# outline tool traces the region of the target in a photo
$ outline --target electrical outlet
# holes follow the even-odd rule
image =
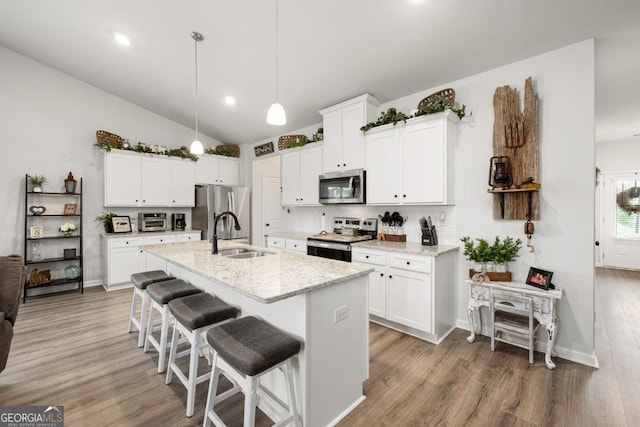
[[[348,315],[348,307],[347,305],[334,309],[334,323],[337,323],[346,319],[347,319]]]

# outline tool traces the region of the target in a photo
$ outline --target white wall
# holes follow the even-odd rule
[[[380,112],[392,107],[407,113],[416,108],[421,99],[440,89],[451,87],[456,90],[456,101],[467,106],[472,115],[460,124],[456,152],[456,207],[351,207],[291,208],[284,218],[289,229],[299,231],[318,231],[323,211],[328,215],[375,216],[385,210],[396,210],[409,217],[407,240],[418,242],[420,236],[416,220],[423,215],[431,215],[439,224],[439,212],[445,210],[446,220],[439,228],[439,236],[442,243],[458,244],[461,236],[467,235],[492,239],[497,235],[525,238],[522,232],[524,221],[493,220],[492,196],[487,193],[488,164],[492,153],[492,138],[494,115],[492,102],[495,89],[507,84],[523,92],[525,79],[531,75],[539,100],[540,179],[542,186],[540,194],[540,220],[535,222],[536,232],[532,241],[536,252],[530,253],[523,249],[518,260],[510,265],[514,280],[524,282],[530,265],[554,272],[553,282],[566,291],[559,307],[560,329],[555,346],[560,356],[588,364],[595,364],[594,349],[594,261],[593,251],[594,231],[594,42],[590,40],[414,94],[381,105]],[[459,326],[467,327],[467,288],[461,281],[457,291],[457,317]],[[467,278],[469,265],[460,255],[458,278]]]
[[[128,139],[133,143],[140,141],[175,148],[189,144],[193,139],[194,131],[25,57],[0,46],[0,139],[3,152],[0,170],[0,180],[3,184],[0,193],[3,210],[3,225],[0,229],[0,254],[23,253],[24,207],[24,174],[44,174],[49,181],[44,190],[59,191],[69,171],[77,178],[84,177],[84,195],[83,228],[85,251],[85,282],[100,282],[102,265],[100,242],[101,225],[93,219],[103,211],[103,181],[102,150],[94,147],[96,130],[107,130]],[[146,209],[108,209],[117,213],[133,215]],[[220,144],[215,140],[201,135],[204,146]],[[162,208],[157,210],[168,213],[181,211]]]
[[[600,169],[602,173],[613,172],[628,172],[640,170],[640,137],[634,139],[625,141],[601,143],[596,144],[596,164]]]

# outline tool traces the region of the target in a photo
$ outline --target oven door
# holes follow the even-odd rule
[[[319,201],[323,204],[363,204],[366,202],[365,195],[365,170],[353,170],[349,171],[323,174],[319,176]]]
[[[307,255],[315,256],[347,262],[351,262],[352,258],[351,251],[351,245],[343,243],[330,242],[312,239],[308,239],[307,244]]]

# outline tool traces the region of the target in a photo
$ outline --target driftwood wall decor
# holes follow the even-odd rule
[[[539,186],[538,155],[538,115],[537,108],[538,100],[533,88],[532,78],[530,77],[525,81],[524,100],[524,111],[520,111],[519,100],[517,90],[506,86],[497,88],[494,94],[493,102],[495,117],[493,133],[493,150],[494,156],[505,156],[509,157],[512,180],[513,184],[508,188],[496,188],[489,190],[493,195],[493,213],[495,219],[525,220],[530,219],[534,220],[539,218],[539,195],[537,190]]]

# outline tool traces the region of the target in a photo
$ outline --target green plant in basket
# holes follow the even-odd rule
[[[95,221],[100,222],[103,224],[105,232],[109,233],[113,231],[112,228],[112,223],[111,221],[112,217],[116,216],[116,214],[114,213],[105,213],[101,215],[100,215],[95,218]]]
[[[492,248],[486,239],[476,238],[475,241],[468,236],[464,236],[460,239],[464,245],[464,249],[463,254],[467,260],[476,263],[484,263],[492,261]]]
[[[519,254],[519,250],[521,249],[522,245],[522,241],[519,239],[514,239],[508,236],[501,241],[499,236],[496,236],[495,240],[491,248],[493,253],[493,261],[499,264],[505,264],[514,261]]]

